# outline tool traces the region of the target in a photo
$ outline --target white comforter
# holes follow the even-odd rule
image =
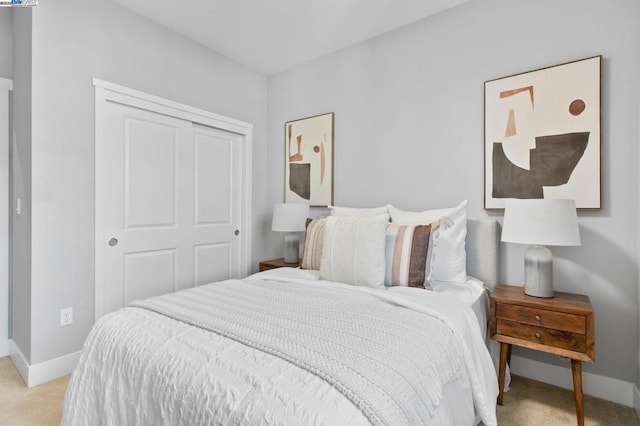
[[[78,367],[72,377],[65,402],[63,424],[132,424],[328,424],[369,424],[369,420],[353,402],[325,380],[283,359],[198,327],[141,308],[125,308],[100,320],[88,338]],[[399,305],[443,322],[452,330],[464,367],[455,369],[457,373],[442,383],[429,384],[430,388],[440,389],[442,398],[430,413],[429,424],[473,425],[480,417],[486,425],[495,424],[495,403],[497,392],[495,371],[486,349],[475,317],[470,309],[451,297],[419,289],[399,288],[383,291],[320,281],[312,271],[279,269],[249,277],[251,281],[264,280],[261,285],[269,285],[269,280],[276,280],[296,291],[303,286],[305,295],[314,295],[335,300]]]

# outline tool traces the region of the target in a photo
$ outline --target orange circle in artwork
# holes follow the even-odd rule
[[[316,144],[313,148],[313,151],[316,153],[320,152],[320,147],[317,145]]]
[[[577,100],[572,101],[569,107],[569,111],[572,115],[576,116],[581,114],[585,109],[585,103],[584,101],[580,99],[575,99]]]

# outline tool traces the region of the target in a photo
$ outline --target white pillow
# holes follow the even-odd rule
[[[440,227],[433,234],[433,252],[427,280],[429,283],[438,282],[454,282],[459,283],[466,282],[466,254],[465,249],[466,227],[466,212],[467,200],[463,200],[458,206],[453,208],[428,210],[423,212],[413,212],[403,211],[390,205],[387,206],[393,223],[402,224],[424,224],[440,220]]]
[[[329,216],[326,221],[320,269],[320,275],[321,279],[377,288],[384,288],[385,270],[385,245],[386,237],[385,232],[389,219],[389,214],[371,216],[347,216],[341,217]]]
[[[388,214],[387,206],[385,206],[374,208],[358,208],[346,207],[330,206],[332,216],[372,216],[384,214]]]

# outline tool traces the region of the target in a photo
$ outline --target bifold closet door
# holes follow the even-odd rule
[[[9,288],[9,216],[12,211],[13,202],[9,197],[9,161],[10,125],[10,93],[12,89],[12,81],[0,77],[0,201],[0,242],[0,358],[10,354],[9,341],[9,329],[10,325],[9,316],[10,309]]]
[[[196,124],[189,121],[114,102],[105,102],[102,146],[96,146],[96,156],[101,156],[102,174],[108,179],[98,179],[104,211],[100,212],[103,234],[95,243],[103,245],[102,314],[115,310],[135,300],[238,276],[240,272],[240,241],[239,235],[241,189],[240,182],[241,166],[239,136],[233,133]]]

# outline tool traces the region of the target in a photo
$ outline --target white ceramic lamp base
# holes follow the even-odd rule
[[[543,298],[554,298],[552,265],[553,257],[551,251],[544,246],[533,245],[525,253],[524,277],[525,285],[524,291],[526,295]]]

